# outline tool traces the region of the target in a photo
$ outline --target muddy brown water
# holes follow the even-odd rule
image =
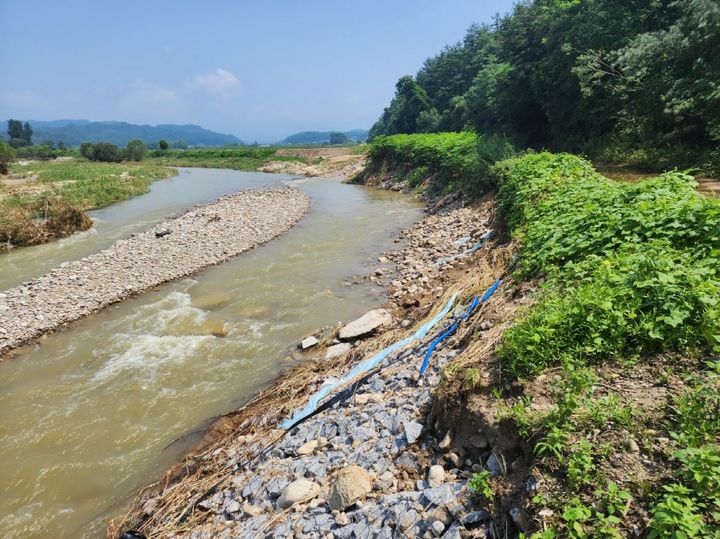
[[[349,285],[354,276],[369,270],[368,262],[391,245],[396,232],[421,217],[420,204],[404,195],[343,184],[338,179],[305,179],[290,182],[312,197],[312,210],[294,230],[266,245],[188,279],[170,283],[83,320],[24,349],[0,365],[0,526],[3,537],[103,537],[107,520],[121,512],[137,489],[158,476],[197,441],[203,428],[213,417],[241,406],[293,361],[291,351],[297,341],[319,327],[356,317],[381,301],[382,290],[367,284]],[[0,258],[0,290],[32,277],[65,260],[82,257],[185,207],[243,188],[288,181],[286,176],[185,168],[177,178],[156,183],[149,194],[95,213],[97,230],[67,240],[64,246],[53,244],[15,251],[12,266]]]

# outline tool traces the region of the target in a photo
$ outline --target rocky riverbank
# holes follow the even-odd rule
[[[307,196],[298,189],[248,190],[222,198],[214,203],[196,207],[179,216],[117,242],[107,249],[77,261],[66,263],[46,274],[21,285],[0,293],[0,359],[10,350],[121,300],[165,282],[189,275],[211,265],[217,264],[266,242],[288,231],[309,210],[310,202]]]
[[[418,371],[427,342],[463,314],[465,305],[458,305],[425,338],[385,358],[378,370],[337,403],[286,432],[275,427],[303,405],[328,380],[340,377],[359,362],[411,334],[441,309],[458,289],[457,281],[480,256],[490,228],[491,202],[468,208],[451,208],[429,216],[403,233],[404,249],[382,255],[369,278],[391,288],[386,310],[375,311],[358,320],[306,338],[301,345],[309,357],[243,409],[218,420],[206,439],[206,444],[169,472],[161,481],[142,491],[129,516],[111,527],[111,536],[133,527],[149,537],[295,537],[322,538],[381,537],[448,537],[482,536],[492,523],[467,485],[473,471],[486,470],[495,475],[507,464],[491,454],[488,441],[480,431],[462,447],[455,447],[449,434],[438,432],[430,410],[432,395],[441,380],[440,369],[458,353],[456,340],[438,348],[424,377],[418,381]],[[498,276],[489,271],[481,285],[485,288]]]

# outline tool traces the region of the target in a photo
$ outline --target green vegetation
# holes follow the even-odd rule
[[[0,174],[8,174],[10,165],[16,158],[16,153],[14,149],[10,146],[4,143],[0,143]]]
[[[65,236],[77,230],[89,227],[91,222],[83,212],[118,202],[146,192],[153,181],[173,174],[173,169],[152,165],[131,165],[67,161],[63,162],[44,162],[25,165],[13,165],[11,169],[14,179],[28,179],[28,184],[7,194],[0,191],[0,242],[10,247],[43,243],[53,238]]]
[[[692,177],[672,172],[634,184],[615,183],[597,174],[587,161],[572,155],[531,154],[497,164],[494,169],[499,178],[500,214],[521,244],[516,275],[520,278],[543,276],[545,280],[536,305],[506,333],[498,355],[510,376],[529,380],[549,369],[561,368],[561,383],[552,398],[554,406],[547,414],[530,414],[528,406],[510,408],[510,413],[527,432],[542,433],[533,446],[544,470],[565,466],[568,492],[581,492],[583,497],[537,501],[564,509],[552,537],[621,537],[622,507],[597,510],[614,487],[600,471],[608,456],[608,448],[588,442],[585,434],[593,428],[610,425],[631,432],[636,428],[634,414],[611,392],[600,398],[591,395],[602,374],[597,369],[653,361],[662,354],[679,354],[698,365],[689,371],[706,370],[684,381],[692,389],[669,404],[679,481],[666,486],[654,504],[649,534],[654,537],[713,537],[720,533],[720,473],[718,363],[705,370],[700,358],[720,350],[720,201],[699,195]],[[631,496],[627,491],[621,497],[629,502]]]
[[[490,26],[471,26],[463,40],[427,60],[415,78],[404,76],[396,84],[396,96],[370,132],[370,136],[429,132],[458,131],[469,127],[479,132],[504,133],[520,146],[587,153],[594,158],[612,161],[625,161],[658,169],[676,166],[696,166],[717,172],[720,168],[720,114],[720,66],[715,58],[720,45],[720,5],[713,0],[646,0],[622,3],[612,0],[522,0],[511,13]]]
[[[155,164],[170,166],[215,168],[225,168],[239,170],[253,171],[264,165],[268,160],[279,161],[287,161],[306,162],[304,158],[293,156],[276,156],[277,147],[236,147],[234,148],[213,148],[178,150],[166,150],[149,152],[148,161]]]
[[[7,122],[8,125],[7,132],[9,139],[9,144],[14,148],[18,148],[24,146],[32,146],[32,141],[33,131],[28,122],[23,123],[19,120],[11,119]]]
[[[471,132],[412,135],[379,136],[375,138],[368,154],[369,163],[364,175],[371,175],[386,169],[399,175],[398,180],[408,180],[411,188],[417,187],[427,176],[432,176],[433,180],[430,186],[431,194],[460,191],[472,199],[494,188],[496,176],[491,173],[491,166],[498,161],[512,156],[515,152],[511,144],[503,136],[477,135]]]
[[[358,129],[344,132],[332,131],[307,131],[296,133],[285,138],[280,144],[283,145],[317,145],[332,144],[331,137],[332,133],[339,133],[348,138],[344,143],[348,143],[365,142],[368,137],[368,130]]]

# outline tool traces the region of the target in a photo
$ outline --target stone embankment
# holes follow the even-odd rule
[[[220,263],[283,234],[296,224],[309,208],[310,202],[307,196],[298,189],[249,190],[221,198],[215,203],[196,207],[181,215],[117,242],[107,249],[77,261],[66,263],[46,274],[14,288],[0,292],[0,358],[7,351],[128,297],[168,281],[189,275],[205,267]]]
[[[467,485],[472,473],[486,469],[491,474],[499,474],[504,463],[499,463],[483,433],[478,431],[465,446],[458,446],[448,433],[439,433],[430,413],[432,394],[439,383],[441,368],[459,353],[451,343],[437,350],[423,379],[417,380],[423,352],[410,348],[388,356],[376,371],[348,396],[279,436],[277,409],[287,409],[286,402],[272,402],[287,390],[282,384],[268,391],[268,400],[255,405],[268,411],[264,417],[253,416],[253,424],[268,426],[244,435],[242,425],[231,429],[224,438],[186,459],[195,472],[176,481],[161,480],[162,492],[153,488],[137,502],[131,518],[123,524],[136,526],[149,537],[188,538],[196,539],[242,537],[347,539],[351,538],[400,537],[484,537],[492,523],[488,512],[478,505]],[[384,309],[377,310],[335,329],[335,340],[319,334],[305,338],[299,346],[318,361],[317,375],[286,376],[291,384],[307,384],[301,392],[308,397],[326,381],[353,367],[356,361],[409,334],[446,300],[457,273],[473,263],[474,248],[489,230],[490,207],[462,208],[430,216],[404,233],[405,248],[379,257],[380,266],[371,278],[391,286],[391,297]],[[349,361],[340,369],[320,366],[328,361],[327,352],[340,345]],[[458,306],[423,340],[423,344],[465,310]],[[277,440],[266,447],[268,436]]]

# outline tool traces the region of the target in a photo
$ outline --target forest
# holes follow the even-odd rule
[[[526,0],[517,4],[511,14],[497,18],[492,25],[472,25],[462,40],[428,59],[415,77],[404,76],[397,82],[395,97],[372,128],[369,136],[472,130],[483,133],[500,133],[510,138],[517,146],[584,153],[593,159],[661,168],[675,166],[692,166],[717,172],[720,161],[720,55],[720,4],[714,0]]]

